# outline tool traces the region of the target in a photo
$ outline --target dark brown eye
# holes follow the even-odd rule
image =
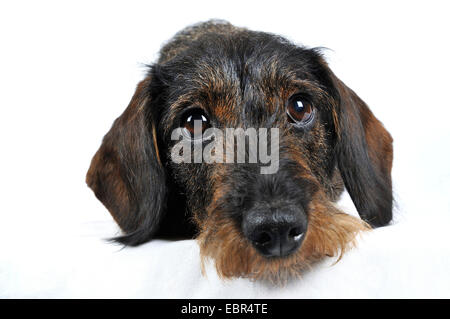
[[[307,100],[297,96],[293,96],[288,102],[287,109],[287,113],[289,118],[292,123],[302,124],[306,124],[312,121],[314,114],[314,110],[312,104]]]
[[[188,111],[184,114],[182,118],[181,125],[185,130],[192,138],[196,138],[193,134],[196,133],[200,139],[202,133],[211,126],[208,118],[204,112],[200,109],[193,109]],[[198,131],[195,133],[197,127]]]

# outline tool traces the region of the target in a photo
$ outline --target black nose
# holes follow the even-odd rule
[[[252,243],[255,248],[263,255],[267,257],[287,256],[297,250],[302,243],[307,226],[307,221],[305,213],[302,209],[294,208],[287,208],[280,210],[272,211],[269,209],[254,209],[245,215],[242,224],[244,234]]]

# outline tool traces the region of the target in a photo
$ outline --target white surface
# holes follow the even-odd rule
[[[257,3],[240,1],[160,3],[140,2],[23,2],[0,3],[0,138],[2,150],[0,160],[0,298],[26,297],[37,298],[58,297],[160,297],[238,298],[391,297],[450,297],[450,255],[448,230],[450,225],[450,144],[448,82],[450,51],[447,32],[450,28],[444,1],[424,4],[408,1],[366,3],[362,2],[261,1]],[[338,264],[331,266],[332,260],[325,261],[299,280],[279,289],[241,279],[221,282],[210,266],[206,277],[201,276],[197,244],[193,241],[155,241],[136,248],[121,249],[102,240],[116,234],[117,229],[106,210],[85,185],[84,178],[90,160],[113,121],[123,111],[143,73],[140,63],[152,63],[161,44],[186,25],[211,18],[224,18],[237,25],[280,34],[305,45],[329,47],[327,55],[334,72],[365,100],[395,138],[393,179],[397,203],[395,224],[363,236],[358,248],[346,254]],[[345,197],[342,204],[352,210],[351,202]]]

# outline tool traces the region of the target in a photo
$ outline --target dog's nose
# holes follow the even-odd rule
[[[298,249],[302,243],[307,226],[306,216],[303,210],[295,209],[288,209],[272,211],[259,209],[251,211],[245,215],[242,226],[244,234],[252,243],[255,248],[263,255],[267,257],[280,257],[289,255]]]

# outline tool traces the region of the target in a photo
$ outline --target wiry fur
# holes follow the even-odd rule
[[[236,27],[224,21],[210,21],[183,29],[162,48],[159,60],[150,67],[147,76],[138,86],[129,106],[114,123],[91,162],[86,181],[124,231],[116,240],[126,245],[138,245],[155,237],[197,237],[203,258],[213,258],[220,275],[225,278],[238,276],[280,282],[299,276],[303,270],[325,256],[340,256],[353,245],[357,233],[370,228],[387,225],[392,217],[392,196],[391,173],[393,152],[391,136],[362,100],[333,73],[318,50],[296,45],[279,36]],[[184,114],[194,107],[202,109],[208,116],[214,128],[280,128],[279,172],[271,175],[259,175],[260,164],[236,164],[176,163],[171,160],[171,151],[175,143],[170,137],[172,131],[180,126]],[[244,220],[255,211],[271,214],[289,209],[307,219],[307,229],[300,248],[285,257],[265,257],[256,250],[244,234]],[[286,114],[286,101],[298,94],[305,96],[314,106],[317,115],[308,127],[299,128],[290,123]],[[346,215],[334,206],[345,186],[363,220]]]
[[[302,273],[316,262],[326,257],[336,256],[338,262],[347,250],[353,247],[356,242],[356,237],[360,232],[369,230],[371,226],[360,220],[342,212],[333,205],[325,205],[319,201],[311,204],[311,213],[309,217],[309,224],[305,239],[301,247],[296,253],[284,258],[266,258],[260,255],[246,238],[242,234],[236,226],[234,221],[226,217],[214,206],[209,208],[210,212],[206,222],[201,225],[200,235],[197,239],[200,245],[202,261],[202,268],[208,259],[213,259],[218,275],[223,278],[243,277],[255,280],[264,280],[276,284],[284,284],[289,280],[301,277]]]

